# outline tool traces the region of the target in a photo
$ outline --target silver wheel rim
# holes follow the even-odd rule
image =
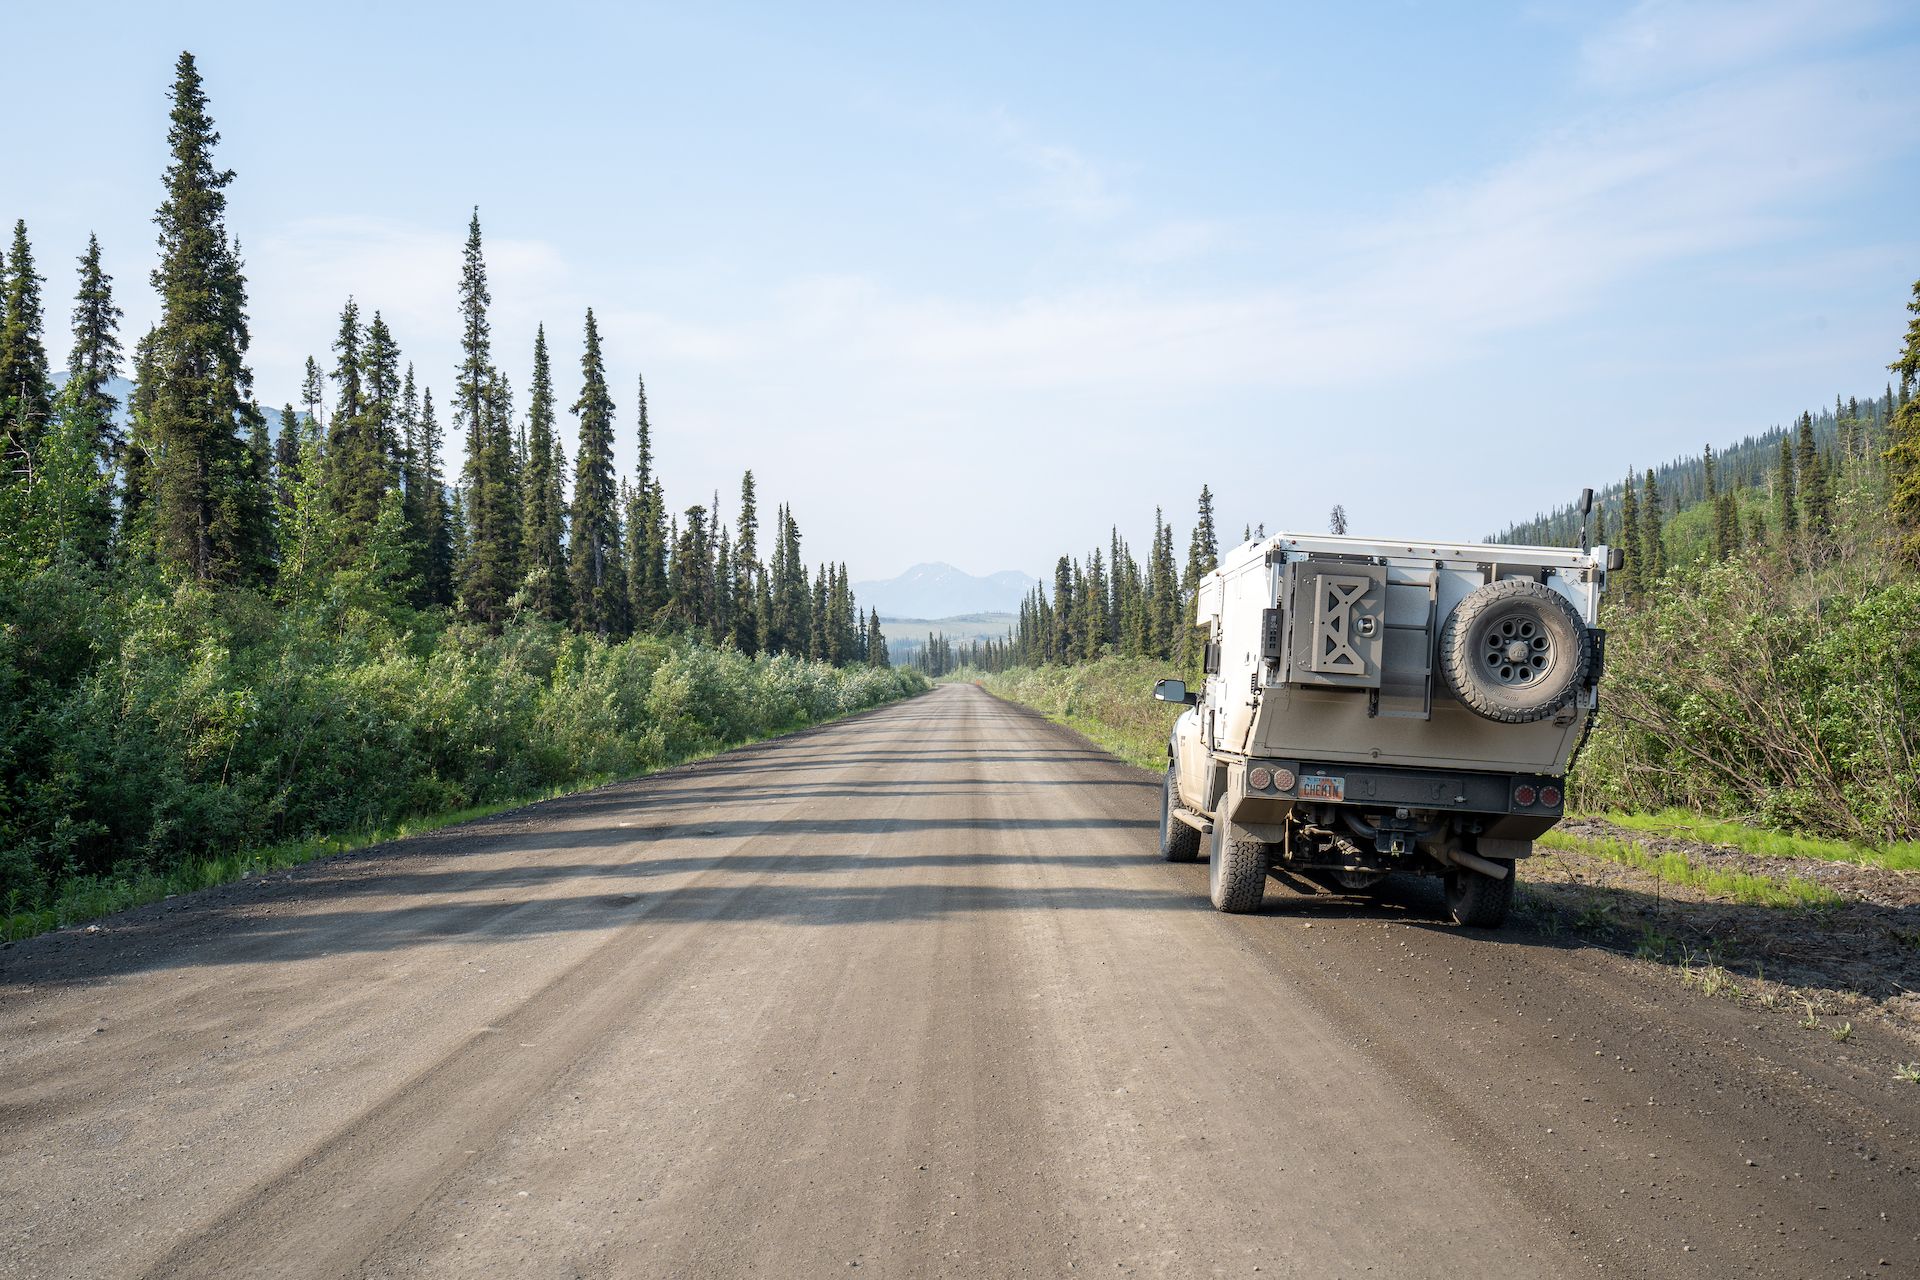
[[[1528,610],[1515,609],[1489,620],[1476,645],[1476,661],[1486,677],[1503,687],[1514,689],[1527,689],[1538,685],[1558,666],[1558,649],[1543,618]]]

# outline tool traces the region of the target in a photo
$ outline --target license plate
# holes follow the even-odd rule
[[[1308,775],[1301,778],[1298,785],[1297,795],[1302,799],[1344,801],[1344,779],[1340,777],[1319,775]]]

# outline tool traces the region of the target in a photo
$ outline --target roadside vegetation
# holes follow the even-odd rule
[[[1107,751],[1135,766],[1156,771],[1165,767],[1167,739],[1180,708],[1142,696],[1166,670],[1165,663],[1154,659],[1112,656],[1076,666],[1018,667],[999,672],[982,672],[966,667],[948,677],[974,681],[999,697],[1031,707],[1052,720],[1080,732]]]
[[[307,358],[299,399],[270,416],[253,392],[245,267],[225,215],[230,173],[216,163],[217,130],[192,56],[176,64],[155,269],[159,322],[124,352],[113,282],[92,239],[79,259],[65,381],[50,370],[40,267],[23,221],[0,252],[0,904],[8,937],[483,810],[650,769],[887,701],[927,687],[918,673],[892,670],[877,615],[857,608],[843,564],[806,564],[793,510],[779,507],[763,554],[755,476],[745,472],[731,523],[714,500],[672,511],[655,468],[644,382],[630,401],[638,467],[624,478],[613,467],[617,408],[593,311],[583,317],[577,391],[563,394],[543,325],[534,336],[521,408],[493,343],[486,258],[476,210],[461,263],[448,262],[448,322],[460,326],[462,361],[441,404],[465,449],[455,477],[444,474],[441,416],[381,312],[346,298],[324,359]],[[563,407],[578,423],[571,467],[559,431]]]

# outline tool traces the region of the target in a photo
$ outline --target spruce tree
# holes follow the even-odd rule
[[[1182,591],[1179,662],[1192,668],[1205,643],[1205,635],[1194,625],[1197,594],[1201,578],[1217,567],[1219,547],[1210,488],[1203,485],[1199,500],[1196,522],[1190,539]]]
[[[87,459],[89,473],[74,534],[81,549],[96,565],[105,563],[112,534],[113,506],[109,480],[118,464],[124,440],[115,418],[120,402],[108,389],[109,381],[118,374],[121,351],[117,328],[123,312],[113,302],[110,277],[102,268],[97,237],[90,235],[87,252],[79,259],[79,282],[72,319],[73,344],[68,359],[68,379],[60,394],[61,412],[78,451]]]
[[[650,627],[667,602],[667,560],[670,547],[664,493],[654,470],[650,418],[643,376],[637,380],[636,397],[637,462],[635,480],[629,496],[627,517],[629,598],[636,628]]]
[[[1074,598],[1072,569],[1069,558],[1063,555],[1057,558],[1054,575],[1054,625],[1049,644],[1049,660],[1064,665],[1073,663],[1079,656],[1074,647],[1075,628],[1073,624],[1078,602]]]
[[[1780,440],[1774,481],[1775,513],[1781,530],[1784,545],[1791,545],[1798,528],[1798,508],[1795,497],[1795,484],[1794,463],[1791,438],[1783,433]]]
[[[1916,281],[1907,308],[1911,316],[1902,350],[1889,368],[1900,377],[1903,404],[1888,415],[1888,446],[1885,452],[1889,499],[1889,515],[1899,538],[1900,552],[1909,563],[1920,567],[1920,402],[1909,390],[1920,377],[1920,281]],[[1886,399],[1891,406],[1893,399],[1890,387]]]
[[[4,259],[4,299],[0,303],[0,468],[18,478],[31,470],[31,453],[50,424],[52,412],[51,378],[43,340],[43,320],[40,286],[44,279],[37,275],[24,219],[15,224],[11,246]]]
[[[490,294],[477,207],[470,218],[458,294],[461,323],[461,360],[455,381],[455,426],[465,434],[466,452],[462,487],[464,544],[458,571],[460,606],[469,617],[494,626],[504,621],[508,600],[518,583],[516,546],[521,514],[513,499],[511,419],[506,383],[491,361]]]
[[[1649,467],[1644,474],[1642,497],[1642,543],[1646,560],[1646,575],[1642,581],[1649,589],[1665,573],[1666,565],[1663,530],[1664,515],[1661,495],[1653,470]]]
[[[621,621],[613,590],[612,575],[621,571],[612,453],[614,404],[609,393],[597,324],[591,308],[586,311],[581,394],[571,410],[579,420],[579,442],[576,454],[571,520],[570,585],[573,600],[575,625],[582,631],[603,635],[617,634]]]
[[[756,487],[752,471],[747,469],[742,478],[740,504],[732,550],[735,581],[731,633],[735,646],[749,656],[759,652],[766,622],[759,609],[761,594],[759,583],[764,571],[758,560],[758,524]]]
[[[238,246],[225,232],[226,193],[233,172],[214,168],[213,149],[218,141],[193,56],[182,52],[176,66],[164,200],[158,211],[160,261],[151,280],[161,299],[161,317],[149,347],[153,385],[145,422],[155,555],[162,569],[174,579],[245,581],[262,573],[270,547],[267,495],[259,490],[253,459],[239,432],[259,417],[250,400],[251,373],[243,360],[250,340],[245,315],[245,283]]]
[[[828,655],[828,594],[825,564],[816,568],[811,596],[807,650],[807,657],[816,661],[825,661]]]
[[[562,622],[571,617],[570,574],[564,546],[564,483],[556,458],[555,404],[544,324],[536,330],[527,425],[528,453],[523,489],[524,507],[522,550],[527,569],[526,586],[528,606],[541,617]]]
[[[324,394],[324,378],[320,367],[314,357],[310,355],[306,357],[302,385],[302,397],[312,428],[317,431],[323,425],[321,417]]]
[[[1798,428],[1795,453],[1796,480],[1802,508],[1803,524],[1809,535],[1815,538],[1823,537],[1828,530],[1828,511],[1822,463],[1815,437],[1812,413],[1802,413]]]
[[[283,509],[291,504],[295,487],[300,481],[303,437],[298,418],[290,402],[283,406],[280,418],[280,429],[275,444],[275,490],[277,500]]]
[[[366,333],[361,324],[356,302],[350,297],[343,307],[334,343],[335,367],[329,376],[337,384],[337,397],[322,463],[328,497],[345,556],[363,547],[374,532],[387,486],[386,461],[380,438],[380,427],[368,399],[365,377],[367,369]]]
[[[1638,597],[1642,583],[1650,580],[1651,575],[1646,566],[1641,533],[1640,507],[1634,470],[1630,469],[1622,486],[1621,543],[1624,554],[1624,567],[1620,575],[1619,587],[1621,598],[1630,602]]]
[[[110,380],[118,375],[121,355],[118,328],[123,312],[113,303],[112,277],[103,271],[97,237],[90,235],[87,251],[79,260],[79,283],[72,320],[73,345],[68,360],[68,380],[63,390],[68,411],[83,420],[92,436],[96,460],[103,469],[111,465],[123,444],[115,417],[121,405],[108,389]]]
[[[393,488],[401,477],[403,445],[399,418],[403,391],[399,368],[400,353],[395,340],[380,311],[376,310],[367,327],[362,353],[361,378],[366,414],[370,424],[375,456],[381,473],[383,491]]]
[[[442,433],[435,415],[431,388],[422,390],[420,415],[414,429],[418,454],[416,466],[423,487],[422,516],[423,571],[420,576],[421,604],[449,608],[455,601],[454,573],[463,533],[459,524],[459,508],[445,484],[441,461]]]

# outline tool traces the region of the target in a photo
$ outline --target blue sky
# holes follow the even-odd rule
[[[1142,546],[1159,504],[1185,533],[1201,482],[1215,488],[1223,526],[1323,528],[1332,502],[1345,504],[1356,532],[1476,537],[1618,474],[1882,385],[1920,266],[1920,20],[1912,6],[1841,1],[1675,2],[1632,5],[963,6],[28,4],[7,18],[13,95],[49,108],[0,172],[0,217],[26,217],[47,286],[57,364],[76,257],[97,230],[134,335],[154,317],[149,271],[172,60],[183,47],[197,54],[235,179],[229,218],[250,263],[258,388],[275,403],[293,396],[305,355],[325,355],[345,296],[383,311],[422,379],[444,397],[456,361],[454,291],[468,209],[480,206],[493,278],[496,357],[523,392],[535,323],[546,323],[564,390],[576,389],[582,312],[593,306],[606,334],[625,467],[631,466],[634,375],[645,372],[669,500],[682,507],[719,488],[728,514],[743,466],[757,470],[764,502],[793,501],[812,555],[846,560],[857,578],[888,576],[921,559],[1044,574],[1056,553],[1103,544],[1110,523]]]

